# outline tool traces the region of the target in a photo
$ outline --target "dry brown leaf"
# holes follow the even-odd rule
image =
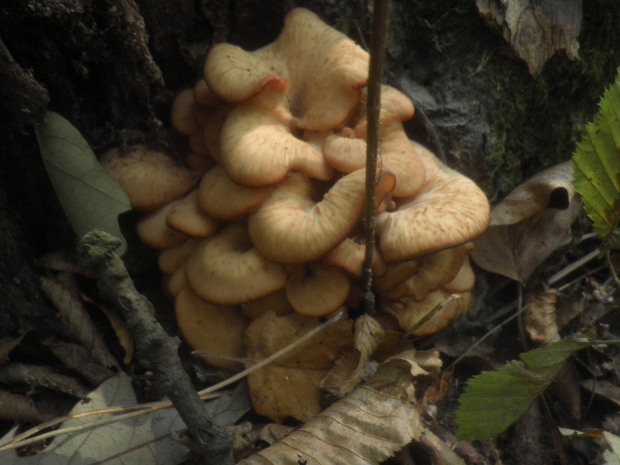
[[[620,407],[620,387],[611,382],[607,380],[601,380],[589,379],[581,383],[581,386],[585,389],[614,403]]]
[[[304,422],[321,411],[321,381],[332,367],[335,361],[345,352],[353,349],[353,340],[352,321],[342,320],[332,325],[312,338],[309,342],[285,355],[269,365],[249,375],[248,380],[253,406],[258,413],[279,422],[289,416]],[[261,361],[300,337],[320,324],[319,319],[293,314],[278,316],[273,312],[268,312],[250,324],[245,335],[249,363]]]
[[[118,341],[125,353],[123,361],[127,366],[132,361],[135,349],[134,348],[134,339],[124,320],[115,313],[104,306],[99,306],[100,310],[105,314],[112,328],[116,335]]]
[[[494,207],[491,213],[491,226],[483,235],[474,241],[475,249],[471,255],[477,265],[488,271],[506,276],[524,284],[538,266],[556,249],[568,243],[571,239],[570,227],[581,211],[581,204],[572,187],[572,164],[568,162],[553,167],[538,174],[511,192],[504,200]]]
[[[79,296],[79,293],[70,285],[58,279],[49,277],[41,277],[41,288],[54,305],[59,311],[63,320],[68,324],[79,341],[90,350],[93,357],[105,366],[110,367],[116,367],[118,364],[105,345],[101,336],[85,308]]]
[[[48,419],[38,411],[32,399],[28,397],[0,390],[0,421],[19,422],[40,423]]]
[[[378,347],[385,338],[385,333],[379,322],[371,316],[364,314],[355,320],[354,331],[354,344],[357,357],[349,355],[345,358],[347,362],[357,359],[352,371],[347,370],[339,364],[336,364],[328,376],[329,380],[324,379],[322,383],[322,387],[331,394],[340,397],[350,392],[363,379],[366,372],[366,367],[368,362]],[[333,373],[337,370],[342,370],[341,373],[349,373],[340,383],[334,383]]]
[[[541,292],[530,297],[525,313],[525,327],[532,341],[538,345],[545,345],[560,340],[556,318],[556,306],[558,291],[554,289]]]
[[[532,76],[539,75],[546,61],[559,51],[564,51],[570,59],[577,59],[579,48],[578,36],[580,31],[582,19],[581,0],[564,0],[560,2],[549,0],[477,0],[476,5],[481,15],[494,29],[498,29],[504,38],[510,45],[518,57],[525,61]]]
[[[377,464],[389,457],[412,440],[418,439],[425,429],[415,406],[415,392],[411,370],[417,363],[415,359],[415,350],[383,364],[367,384],[357,389],[310,420],[304,425],[270,447],[259,452],[240,462],[239,465],[298,465],[302,463],[309,465],[366,465]]]

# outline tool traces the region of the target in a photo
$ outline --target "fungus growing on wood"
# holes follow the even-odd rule
[[[366,191],[366,91],[368,55],[344,35],[328,27],[307,10],[295,9],[288,15],[283,32],[274,43],[250,53],[228,43],[214,46],[205,62],[204,79],[174,100],[172,124],[189,142],[188,162],[201,170],[188,188],[168,201],[184,196],[202,175],[199,186],[183,199],[170,203],[149,220],[157,227],[156,240],[141,232],[149,244],[162,250],[159,263],[169,292],[175,296],[180,330],[192,347],[215,353],[218,348],[200,338],[220,340],[221,334],[214,335],[203,318],[214,318],[214,325],[226,318],[236,321],[231,338],[240,338],[246,318],[257,319],[270,310],[322,318],[342,307],[354,308],[360,305],[358,280],[361,276],[366,246],[359,241]],[[383,85],[380,113],[380,156],[375,181],[376,240],[372,268],[379,313],[406,332],[439,304],[446,306],[412,334],[420,337],[440,330],[464,312],[471,302],[474,277],[468,259],[471,241],[487,227],[489,212],[487,198],[473,182],[442,164],[433,154],[407,137],[402,123],[414,115],[413,103],[398,90]],[[196,309],[179,316],[179,308],[187,308],[190,301]],[[206,360],[217,367],[230,366],[211,358]],[[199,221],[195,224],[184,223],[184,216]],[[241,357],[243,348],[232,351]]]
[[[198,245],[186,262],[186,273],[190,286],[200,297],[209,302],[224,305],[239,305],[260,298],[284,288],[286,280],[282,266],[266,259],[252,246],[245,226],[240,223],[233,223],[222,230],[216,235],[204,241]]]
[[[177,164],[165,153],[151,149],[143,145],[135,145],[124,150],[117,148],[106,152],[99,160],[104,169],[119,183],[129,198],[132,209],[139,211],[153,210],[166,204],[180,197],[192,189],[200,177],[200,173]]]

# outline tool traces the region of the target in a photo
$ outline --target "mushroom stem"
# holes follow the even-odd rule
[[[362,283],[364,291],[364,305],[366,313],[372,315],[375,311],[375,299],[372,289],[372,264],[375,245],[376,214],[375,201],[375,194],[377,155],[379,144],[379,127],[381,84],[381,78],[385,53],[387,35],[390,0],[375,0],[374,5],[374,10],[372,26],[367,105],[367,119],[368,123],[366,161],[366,201],[363,220],[365,235],[365,255],[362,276]]]

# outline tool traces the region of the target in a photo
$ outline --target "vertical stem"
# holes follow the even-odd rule
[[[366,178],[366,200],[363,220],[365,232],[365,256],[362,277],[362,281],[364,289],[364,305],[366,313],[373,314],[375,310],[375,299],[372,290],[372,262],[375,245],[375,229],[376,225],[375,210],[375,189],[377,173],[377,159],[379,147],[379,136],[380,88],[387,36],[390,0],[374,0],[374,6],[371,37],[367,105],[367,145]]]

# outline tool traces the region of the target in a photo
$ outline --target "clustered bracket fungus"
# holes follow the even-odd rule
[[[171,119],[176,130],[188,140],[187,164],[201,171],[186,169],[191,183],[169,196],[167,206],[159,200],[145,221],[151,222],[140,235],[149,244],[161,250],[160,266],[170,293],[175,296],[178,323],[189,344],[226,357],[244,354],[240,335],[249,322],[271,309],[282,315],[293,311],[313,317],[324,317],[342,307],[360,307],[359,281],[364,255],[362,216],[365,199],[366,92],[369,58],[367,53],[345,36],[327,26],[312,12],[298,8],[288,14],[282,33],[274,43],[250,53],[228,43],[214,46],[206,59],[203,77],[192,90],[182,91],[173,104]],[[444,165],[426,148],[408,139],[402,124],[414,114],[414,104],[398,90],[383,85],[379,120],[381,141],[376,183],[377,245],[372,263],[379,311],[393,315],[406,333],[438,304],[449,301],[445,308],[412,332],[416,336],[432,335],[463,314],[471,304],[474,279],[469,263],[470,242],[487,228],[490,210],[484,193],[469,179]],[[230,344],[220,338],[228,328],[211,329],[231,321]],[[210,357],[208,361],[219,367],[229,364]]]

